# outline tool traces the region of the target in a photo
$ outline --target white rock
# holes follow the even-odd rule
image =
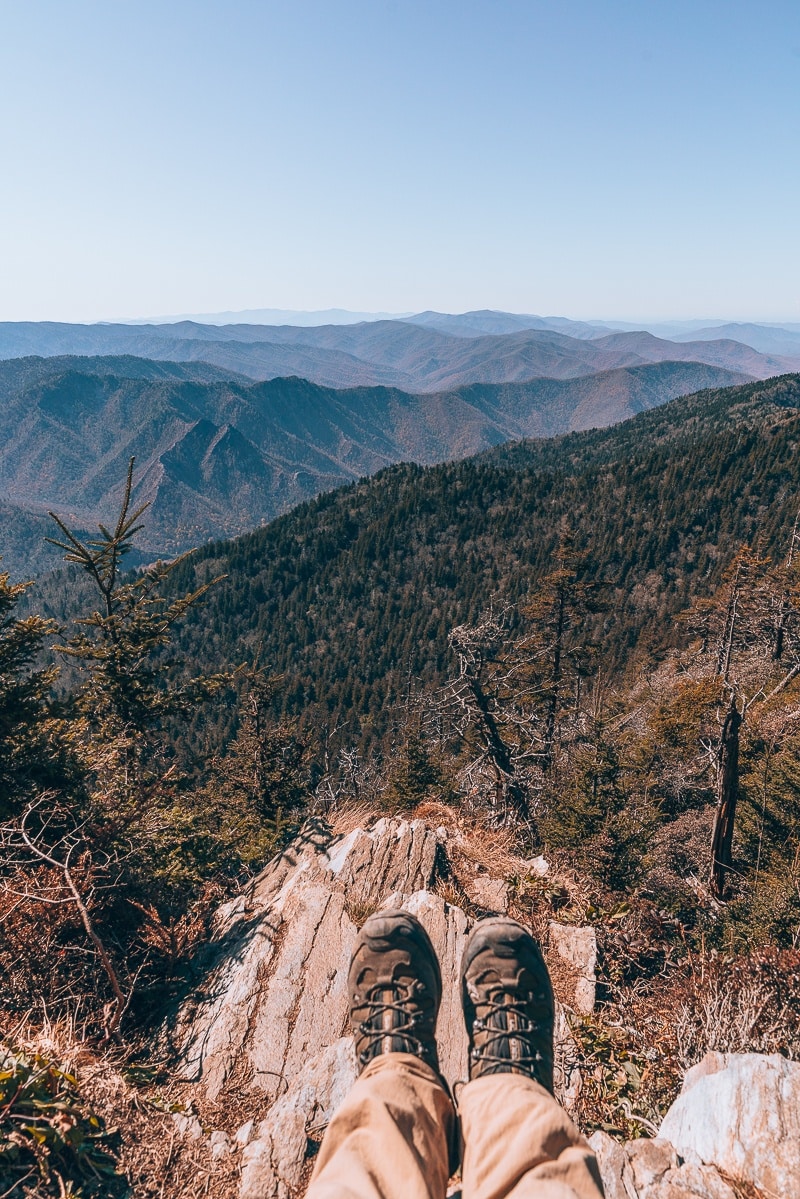
[[[596,1155],[605,1193],[605,1199],[639,1199],[625,1183],[625,1174],[628,1169],[628,1159],[624,1146],[603,1131],[598,1130],[589,1137],[589,1144]]]
[[[717,1166],[733,1178],[751,1183],[778,1199],[796,1199],[800,1194],[800,1064],[788,1061],[779,1055],[723,1054],[710,1054],[696,1067],[688,1072],[681,1093],[664,1118],[659,1135],[672,1143],[682,1157],[696,1156],[704,1163]]]
[[[741,1192],[737,1193],[727,1182],[722,1179],[714,1167],[684,1163],[665,1174],[656,1189],[642,1193],[641,1199],[740,1199]]]
[[[302,1184],[309,1131],[322,1132],[357,1077],[351,1038],[341,1038],[309,1061],[291,1082],[285,1094],[273,1104],[268,1115],[259,1125],[256,1136],[243,1150],[240,1199],[290,1199]]]
[[[568,1113],[572,1114],[582,1089],[582,1078],[580,1070],[580,1052],[578,1044],[570,1028],[565,1011],[557,999],[555,1005],[554,1040],[554,1092],[556,1097]]]
[[[209,1139],[212,1160],[218,1160],[225,1157],[230,1153],[232,1148],[230,1139],[224,1131],[220,1130],[213,1130]]]
[[[738,1199],[733,1189],[720,1176],[714,1167],[681,1162],[673,1146],[662,1139],[640,1139],[621,1144],[602,1131],[596,1131],[588,1140],[597,1157],[606,1199]]]
[[[234,1139],[238,1145],[243,1147],[247,1145],[252,1138],[255,1121],[251,1119],[241,1126],[234,1135]]]
[[[524,865],[529,873],[537,877],[544,877],[550,872],[550,865],[543,855],[538,855],[525,861]]]
[[[655,1139],[643,1138],[625,1143],[625,1152],[629,1162],[626,1181],[635,1195],[650,1199],[650,1194],[659,1195],[660,1185],[665,1177],[679,1166],[678,1156],[674,1148],[669,1142],[659,1138]]]
[[[173,1113],[172,1119],[179,1136],[196,1140],[202,1137],[203,1133],[203,1128],[198,1118],[194,1114]]]

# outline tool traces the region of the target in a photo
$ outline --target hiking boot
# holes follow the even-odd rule
[[[553,1051],[554,997],[548,971],[537,942],[524,927],[510,918],[493,917],[478,922],[467,940],[461,964],[463,1010],[470,1042],[470,1079],[506,1072],[526,1075],[553,1093]]]
[[[351,1026],[354,1034],[359,1074],[377,1055],[395,1052],[411,1053],[420,1058],[438,1072],[437,1050],[434,1033],[442,991],[440,968],[430,939],[419,921],[402,909],[376,912],[363,924],[356,941],[348,975]]]

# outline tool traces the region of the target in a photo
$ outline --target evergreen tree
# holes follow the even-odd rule
[[[392,805],[402,809],[412,807],[430,797],[435,788],[441,789],[444,783],[443,772],[422,727],[422,714],[417,706],[417,710],[408,712],[403,726],[399,731],[390,761],[386,797]]]
[[[78,631],[55,649],[74,663],[80,680],[72,699],[88,769],[92,773],[106,813],[129,816],[138,810],[148,790],[161,789],[175,769],[167,761],[169,754],[164,729],[166,719],[189,716],[202,701],[215,694],[223,684],[225,675],[201,676],[178,682],[175,662],[164,652],[172,641],[173,627],[218,579],[211,580],[174,600],[164,597],[165,583],[181,560],[154,564],[133,577],[122,575],[125,557],[131,552],[147,503],[131,510],[134,459],[130,460],[119,517],[113,531],[101,524],[98,538],[82,542],[57,515],[51,513],[65,540],[49,539],[65,552],[66,561],[79,565],[91,579],[100,602],[96,610],[76,622]]]
[[[29,1001],[32,990],[43,989],[51,1000],[56,994],[81,995],[104,1011],[100,1018],[106,1037],[116,1036],[149,952],[139,938],[143,915],[149,924],[183,914],[195,896],[209,862],[192,861],[192,844],[186,845],[185,784],[172,753],[164,722],[192,712],[198,701],[220,690],[222,676],[176,680],[177,666],[167,655],[174,625],[209,586],[210,582],[176,599],[166,599],[161,590],[173,567],[160,563],[132,577],[120,573],[146,506],[132,510],[133,464],[131,460],[118,521],[112,530],[101,524],[98,538],[83,542],[56,516],[68,561],[78,564],[93,582],[99,606],[77,622],[77,632],[58,647],[74,664],[78,685],[64,703],[63,741],[73,756],[71,778],[64,771],[57,787],[41,791],[49,758],[43,752],[36,772],[31,765],[51,727],[41,720],[54,671],[30,670],[33,656],[55,627],[37,616],[15,621],[12,610],[24,588],[0,579],[0,710],[3,715],[1,757],[5,777],[17,788],[16,804],[0,830],[2,899],[8,901],[7,940],[0,962],[14,955],[29,963],[16,1003]],[[32,931],[39,926],[56,952],[40,960],[28,953]]]
[[[296,720],[275,720],[274,712],[276,696],[280,694],[285,684],[281,677],[268,674],[265,670],[255,667],[248,672],[245,694],[240,704],[240,729],[222,762],[227,788],[238,791],[266,825],[272,826],[277,834],[285,817],[305,806],[309,785],[308,772],[309,738],[298,733]]]
[[[8,819],[39,790],[60,786],[69,774],[68,748],[60,733],[60,726],[51,713],[50,692],[57,673],[54,667],[36,668],[35,663],[46,640],[56,632],[56,624],[37,615],[19,617],[14,613],[30,583],[11,584],[8,573],[0,573],[0,820]]]
[[[597,583],[592,588],[579,578],[580,556],[576,551],[572,534],[567,532],[561,534],[553,567],[541,580],[521,610],[528,629],[513,647],[514,670],[518,688],[525,693],[529,709],[536,719],[538,743],[537,764],[545,776],[552,769],[563,718],[567,712],[576,713],[580,703],[582,682],[588,672],[593,650],[587,629],[590,606],[590,591],[597,591]]]
[[[284,688],[284,681],[255,666],[247,672],[245,687],[238,704],[239,729],[224,754],[213,760],[209,778],[187,818],[197,859],[205,864],[206,873],[233,876],[260,868],[297,826],[305,812],[310,794],[309,760],[310,750],[309,737],[298,732],[296,721],[277,718],[274,712]]]

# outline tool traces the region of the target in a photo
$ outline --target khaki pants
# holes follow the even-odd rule
[[[449,1175],[448,1150],[456,1126],[453,1103],[433,1070],[411,1054],[393,1053],[378,1056],[370,1062],[331,1121],[321,1146],[306,1199],[444,1199]],[[545,1089],[523,1076],[503,1072],[466,1083],[458,1098],[464,1146],[462,1170],[463,1199],[602,1199],[603,1191],[594,1154],[569,1117]]]

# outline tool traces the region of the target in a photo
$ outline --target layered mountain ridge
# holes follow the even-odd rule
[[[180,642],[185,659],[205,668],[238,664],[257,655],[286,680],[283,709],[314,727],[344,728],[366,747],[385,735],[393,706],[404,702],[411,683],[430,688],[443,684],[451,664],[447,635],[456,625],[477,620],[488,609],[518,608],[550,569],[563,531],[571,532],[580,582],[598,591],[598,609],[585,619],[585,638],[602,649],[603,669],[625,671],[638,659],[659,661],[684,635],[677,615],[716,587],[739,545],[750,544],[777,560],[787,553],[800,501],[800,375],[683,397],[610,428],[496,447],[475,458],[424,468],[404,463],[300,506],[261,530],[198,550],[175,570],[176,594],[221,573],[228,577],[205,597],[201,613],[190,612]]]
[[[693,361],[745,373],[755,379],[800,369],[800,354],[765,354],[731,338],[672,341],[643,332],[594,331],[603,335],[590,337],[591,326],[581,326],[576,337],[549,327],[508,329],[507,323],[499,322],[503,332],[484,332],[478,319],[474,330],[461,318],[429,324],[392,320],[321,326],[203,325],[189,320],[166,325],[73,325],[53,323],[0,323],[0,359],[36,355],[132,355],[157,360],[177,362],[201,361],[260,380],[296,374],[320,385],[338,388],[383,385],[418,392],[433,392],[478,382],[494,383],[529,380],[537,377],[572,378],[601,371],[665,361]]]
[[[686,392],[744,381],[748,375],[698,363],[654,363],[568,379],[544,378],[515,383],[465,385],[448,392],[416,394],[382,386],[332,390],[295,377],[254,383],[200,362],[177,364],[126,357],[93,358],[55,357],[0,361],[0,500],[10,505],[4,550],[6,566],[26,574],[55,562],[54,552],[29,536],[50,509],[85,528],[95,526],[118,503],[129,457],[136,456],[135,501],[151,503],[141,549],[152,555],[172,555],[213,537],[231,536],[265,522],[309,497],[406,459],[425,464],[468,456],[514,438],[552,436],[566,431],[610,424]]]

